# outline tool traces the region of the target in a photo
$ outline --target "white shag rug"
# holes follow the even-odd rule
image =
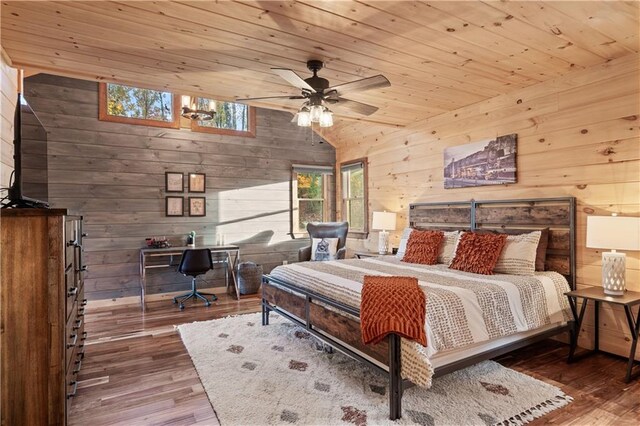
[[[387,377],[337,352],[330,354],[317,349],[317,340],[303,329],[272,313],[269,326],[262,326],[260,313],[181,325],[177,328],[192,359],[212,405],[222,425],[255,425],[278,424],[317,425],[354,425],[358,426],[394,424],[447,425],[490,425],[495,424],[516,425],[523,424],[569,403],[572,399],[556,387],[489,361],[434,379],[432,389],[414,387],[405,391],[402,404],[403,418],[395,422],[389,420]]]

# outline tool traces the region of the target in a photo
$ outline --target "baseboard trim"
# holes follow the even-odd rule
[[[125,297],[108,299],[88,300],[87,305],[90,307],[107,307],[123,305],[130,305],[135,304],[140,305],[140,296],[129,296]],[[145,302],[169,300],[178,295],[184,294],[187,290],[173,292],[152,294],[145,296]],[[225,294],[227,288],[223,287],[214,287],[210,288],[199,288],[198,290],[205,292],[217,294]]]

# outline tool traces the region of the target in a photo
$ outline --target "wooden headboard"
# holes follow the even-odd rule
[[[576,201],[573,196],[563,198],[549,198],[502,200],[493,200],[454,202],[410,203],[409,220],[410,226],[417,229],[464,230],[491,230],[507,233],[517,233],[528,230],[533,230],[550,227],[549,242],[545,266],[547,270],[555,271],[565,276],[572,289],[575,289],[576,257],[576,239],[575,216]]]

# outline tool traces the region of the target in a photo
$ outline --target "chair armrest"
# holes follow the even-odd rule
[[[340,249],[336,252],[336,259],[341,260],[341,259],[345,259],[346,255],[346,247],[344,247]]]
[[[311,246],[307,246],[307,247],[300,248],[298,252],[298,259],[300,262],[309,261],[311,260]]]

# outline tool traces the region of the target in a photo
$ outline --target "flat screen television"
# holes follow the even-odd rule
[[[19,93],[14,120],[14,171],[13,180],[8,195],[8,202],[2,207],[29,207],[44,208],[48,207],[48,168],[47,145],[47,134],[46,130],[24,97]]]

